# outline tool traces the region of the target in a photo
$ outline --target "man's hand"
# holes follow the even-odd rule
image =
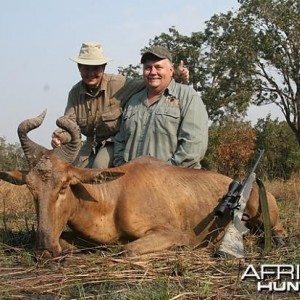
[[[54,148],[60,147],[62,143],[59,135],[57,132],[53,132],[52,136],[51,145]]]
[[[56,148],[68,143],[71,141],[71,135],[66,131],[62,129],[56,129],[52,134],[51,146],[54,148]]]
[[[179,78],[181,79],[182,83],[187,84],[188,84],[189,80],[189,71],[185,64],[184,63],[182,59],[180,62],[180,63],[177,68],[177,72],[176,72]]]

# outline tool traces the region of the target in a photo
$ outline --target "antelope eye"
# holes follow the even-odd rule
[[[59,192],[61,194],[65,193],[66,190],[68,186],[68,184],[66,184],[62,186]]]

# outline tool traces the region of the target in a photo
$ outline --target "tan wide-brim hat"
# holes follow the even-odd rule
[[[103,49],[100,43],[96,42],[85,42],[87,43],[82,43],[82,45],[79,54],[77,58],[69,58],[73,61],[80,64],[87,65],[102,65],[112,60],[109,58],[105,57],[104,52],[103,54]]]

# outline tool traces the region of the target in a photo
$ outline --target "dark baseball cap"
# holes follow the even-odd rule
[[[154,57],[152,56],[162,59],[169,59],[172,63],[172,58],[171,54],[166,48],[159,46],[154,46],[146,50],[146,52],[142,55],[141,59],[141,63],[143,63],[149,58]]]

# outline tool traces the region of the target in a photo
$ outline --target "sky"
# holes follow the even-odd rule
[[[0,117],[0,137],[4,137],[8,143],[18,143],[17,128],[21,121],[36,116],[47,108],[47,114],[45,120],[41,127],[29,133],[30,137],[36,142],[50,149],[51,134],[56,127],[55,123],[57,118],[63,114],[67,101],[67,95],[72,86],[78,82],[80,78],[76,64],[68,58],[77,57],[82,43],[88,41],[98,41],[103,45],[105,55],[113,59],[107,66],[106,72],[116,74],[119,66],[125,67],[131,64],[135,65],[139,63],[141,49],[148,45],[150,40],[162,33],[168,33],[168,29],[174,25],[180,34],[189,35],[193,32],[203,31],[205,24],[214,14],[224,13],[238,8],[238,0],[156,0],[149,1],[133,0],[123,1],[79,0],[53,0],[49,1],[33,0],[9,0],[1,3],[0,34],[0,59],[1,65],[0,72],[1,102]],[[248,115],[250,120],[265,116],[270,112],[272,116],[279,114],[274,108],[270,106],[251,110]]]

